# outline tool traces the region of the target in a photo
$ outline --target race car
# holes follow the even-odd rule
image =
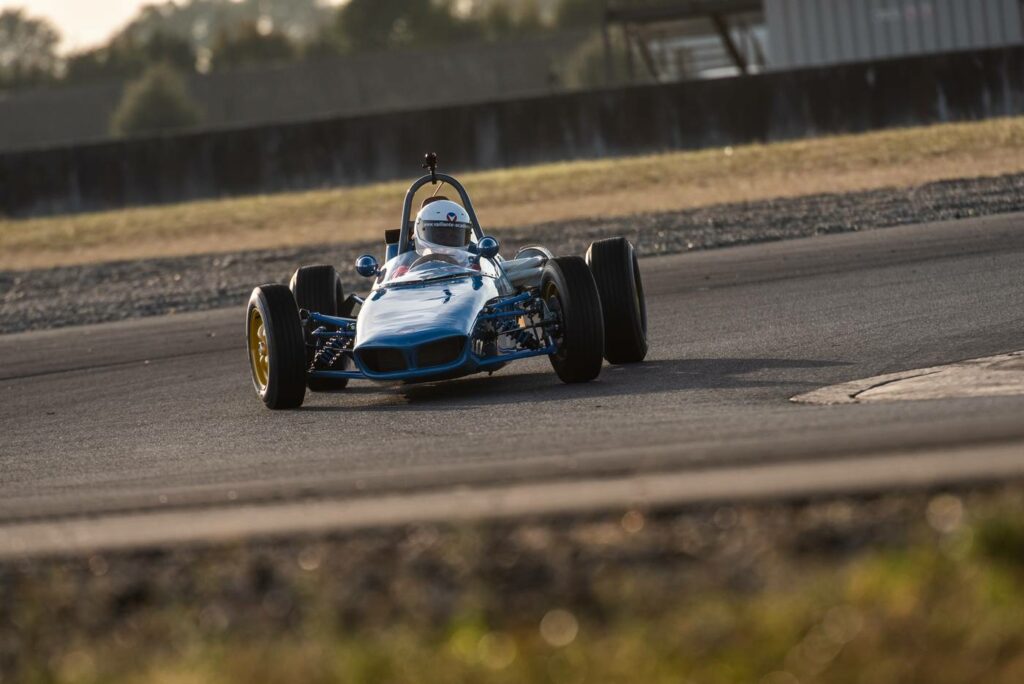
[[[604,359],[613,364],[641,362],[648,352],[647,313],[641,276],[635,250],[624,237],[594,241],[585,256],[556,256],[542,246],[524,247],[511,260],[500,257],[498,240],[483,232],[466,189],[456,178],[436,171],[436,155],[428,154],[424,166],[429,172],[414,182],[406,192],[400,228],[386,231],[383,265],[372,255],[359,256],[354,267],[359,275],[373,280],[368,296],[344,296],[340,276],[331,265],[303,266],[294,273],[289,285],[267,284],[254,288],[246,312],[246,335],[252,382],[259,397],[270,410],[301,407],[307,391],[342,391],[350,380],[365,379],[386,383],[441,381],[480,372],[492,373],[513,361],[547,355],[557,376],[565,383],[587,382],[599,377]],[[437,187],[412,219],[415,193],[429,183]],[[436,191],[447,185],[456,192],[462,203],[447,199]]]

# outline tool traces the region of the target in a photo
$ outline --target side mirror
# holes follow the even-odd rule
[[[476,252],[479,256],[490,259],[494,258],[499,253],[500,245],[497,239],[489,236],[485,236],[479,240],[476,246]]]
[[[356,260],[355,269],[358,274],[364,277],[369,278],[377,276],[380,272],[379,265],[375,257],[371,255],[362,255]]]

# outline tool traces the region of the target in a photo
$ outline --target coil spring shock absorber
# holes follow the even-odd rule
[[[345,337],[339,335],[334,337],[327,338],[321,347],[316,350],[311,366],[311,370],[319,369],[328,370],[332,369],[344,352],[347,341]]]

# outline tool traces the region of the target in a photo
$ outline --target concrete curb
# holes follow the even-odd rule
[[[1006,354],[969,360],[953,364],[887,374],[826,387],[792,397],[791,401],[798,403],[831,405],[886,401],[900,401],[957,398],[1014,396],[1024,395],[1024,350]]]

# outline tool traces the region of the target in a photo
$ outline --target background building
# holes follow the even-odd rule
[[[904,56],[988,48],[1018,44],[1024,41],[1021,0],[764,0],[769,46],[769,61],[772,68],[781,69],[890,58]]]

